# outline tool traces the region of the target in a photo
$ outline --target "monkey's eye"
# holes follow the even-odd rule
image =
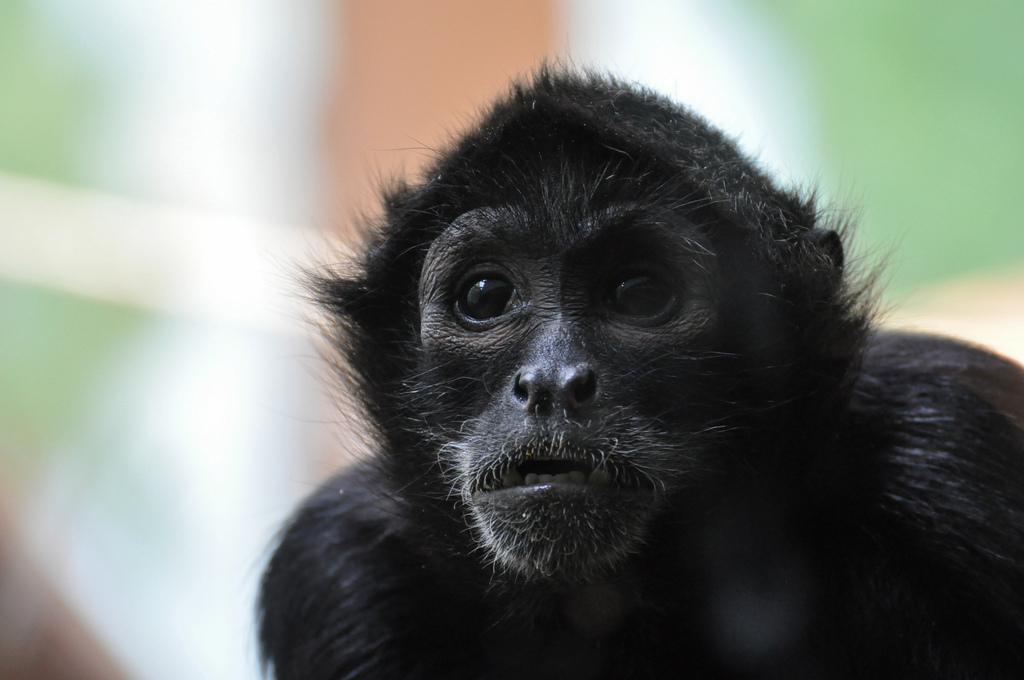
[[[467,318],[474,321],[482,321],[503,315],[510,310],[514,301],[515,288],[510,282],[498,275],[489,274],[471,277],[461,287],[456,304],[459,312]]]
[[[608,294],[605,303],[612,312],[640,323],[659,323],[671,309],[675,301],[675,294],[670,284],[653,273],[631,273],[615,278]]]

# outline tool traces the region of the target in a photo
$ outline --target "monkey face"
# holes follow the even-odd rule
[[[716,264],[698,228],[672,212],[626,205],[563,209],[548,200],[543,211],[515,205],[474,209],[459,216],[433,241],[426,256],[419,287],[420,333],[425,358],[420,375],[460,389],[434,395],[444,401],[445,419],[436,426],[443,444],[440,457],[450,486],[464,504],[477,538],[498,566],[529,578],[584,580],[615,567],[643,543],[649,521],[699,466],[706,427],[698,416],[715,386],[703,384],[717,321],[713,304]]]
[[[518,98],[499,108],[437,160],[418,185],[400,186],[387,196],[381,228],[354,278],[328,278],[317,283],[364,405],[383,442],[378,460],[392,493],[412,516],[426,508],[450,523],[443,534],[456,554],[484,555],[502,572],[531,580],[587,580],[614,570],[641,548],[667,507],[705,510],[728,483],[775,459],[808,455],[816,446],[806,438],[752,441],[749,432],[785,430],[771,416],[780,404],[813,419],[821,412],[810,395],[827,393],[846,372],[860,321],[846,325],[847,301],[841,294],[841,253],[827,238],[810,240],[814,218],[795,197],[773,194],[771,185],[713,132],[669,104],[623,93],[599,116],[582,115],[575,100]],[[472,526],[472,544],[458,529]]]

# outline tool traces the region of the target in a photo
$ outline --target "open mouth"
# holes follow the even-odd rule
[[[543,486],[555,484],[608,486],[619,483],[617,476],[597,452],[573,446],[522,446],[515,451],[510,462],[499,469],[490,471],[482,481],[481,490],[488,491],[524,486]]]
[[[592,466],[582,461],[553,458],[541,458],[528,460],[508,470],[501,475],[501,488],[554,484],[587,484],[608,485],[612,483],[612,476],[607,470]]]

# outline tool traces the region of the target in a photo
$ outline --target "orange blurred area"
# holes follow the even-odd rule
[[[506,91],[512,78],[526,73],[556,53],[556,6],[549,0],[524,0],[513,5],[462,0],[426,3],[404,0],[347,3],[339,16],[338,67],[333,79],[326,117],[329,193],[345,214],[375,209],[379,185],[399,176],[411,177],[497,94]]]
[[[26,555],[14,525],[15,514],[3,492],[8,490],[0,488],[0,680],[120,680],[127,677],[115,663],[90,629],[53,588],[38,565]]]

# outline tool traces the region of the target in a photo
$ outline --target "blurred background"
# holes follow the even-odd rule
[[[818,187],[825,203],[858,216],[860,254],[870,262],[887,260],[889,323],[951,332],[1024,358],[1024,11],[1024,3],[839,0],[526,0],[515,3],[445,0],[0,0],[0,679],[108,678],[229,680],[258,677],[252,615],[255,587],[275,531],[295,504],[344,459],[350,426],[332,405],[297,276],[304,262],[338,260],[358,237],[358,214],[374,214],[376,188],[390,177],[414,174],[445,139],[468,124],[484,104],[544,58],[559,58],[637,80],[689,104],[734,136],[787,184]]]

